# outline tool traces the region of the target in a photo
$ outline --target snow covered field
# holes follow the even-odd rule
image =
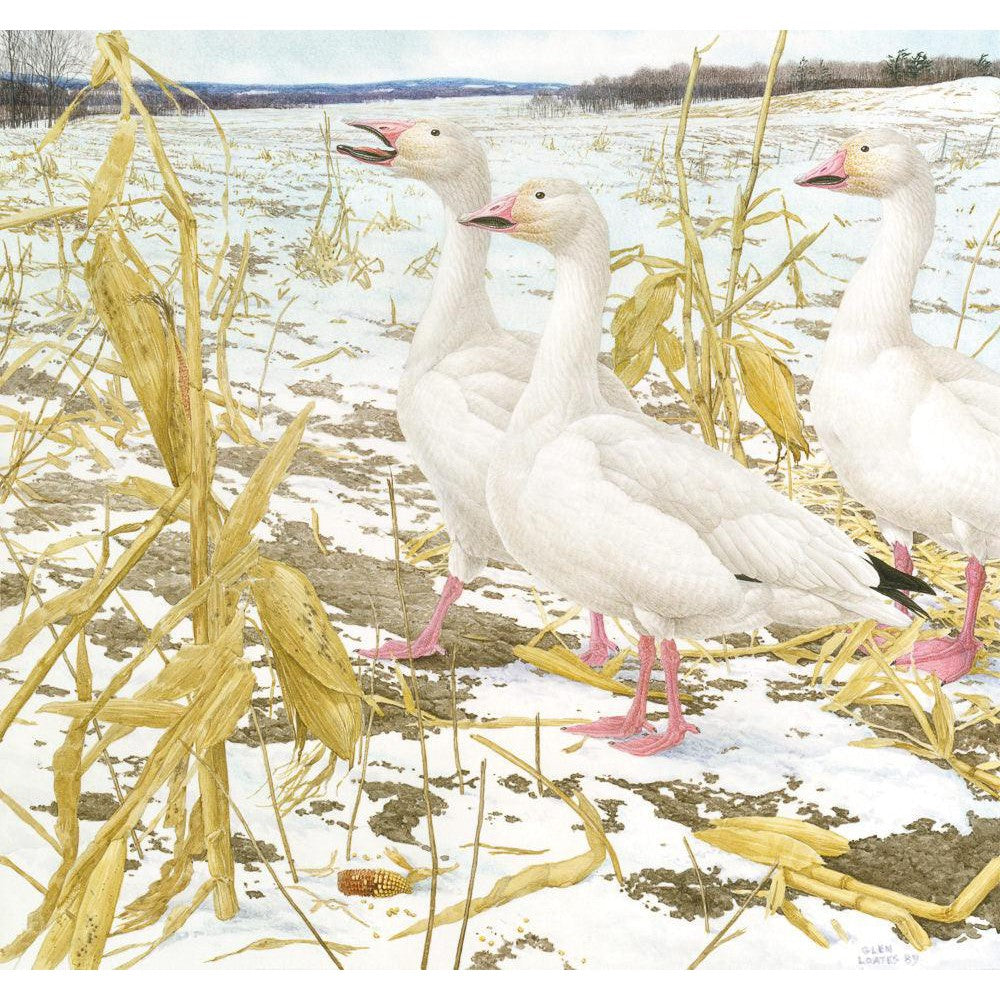
[[[689,657],[680,679],[700,735],[661,757],[637,759],[542,725],[541,768],[566,793],[580,790],[598,807],[625,874],[621,887],[606,864],[578,886],[540,891],[471,920],[462,964],[483,968],[676,968],[688,965],[707,943],[698,879],[683,841],[688,837],[703,873],[713,935],[767,869],[691,839],[713,817],[758,814],[805,818],[857,842],[841,870],[921,898],[948,902],[1000,848],[1000,802],[970,788],[956,772],[898,750],[851,746],[874,733],[864,720],[822,711],[829,692],[809,684],[809,672],[763,656],[715,662]],[[306,440],[265,521],[264,550],[307,571],[351,653],[374,642],[373,607],[384,631],[400,633],[386,473],[395,471],[401,533],[408,538],[441,524],[435,501],[399,434],[393,411],[396,384],[433,275],[420,267],[438,238],[438,203],[424,187],[348,160],[338,163],[347,200],[359,219],[360,251],[379,260],[367,289],[347,276],[329,285],[295,272],[326,186],[319,110],[225,112],[219,116],[233,146],[229,223],[234,268],[245,231],[252,235],[247,307],[229,333],[229,374],[240,402],[255,408],[262,382],[263,420],[253,431],[266,446],[307,402],[315,403]],[[793,225],[795,239],[828,224],[801,273],[808,306],[798,307],[784,278],[767,290],[770,329],[795,344],[791,367],[806,392],[842,285],[867,250],[877,219],[877,205],[795,187],[792,179],[854,132],[876,125],[908,130],[932,162],[939,193],[937,235],[914,295],[917,333],[936,344],[953,340],[973,254],[1000,200],[1000,133],[1000,79],[983,79],[894,91],[844,91],[775,100],[757,190],[778,188],[805,228]],[[469,125],[487,144],[497,195],[532,177],[568,175],[588,184],[609,217],[613,248],[636,245],[667,258],[683,254],[677,227],[659,228],[667,207],[638,199],[665,128],[670,150],[677,118],[669,111],[531,120],[506,98],[472,98],[332,108],[334,142],[356,137],[339,119],[441,116]],[[466,789],[459,793],[450,729],[430,732],[427,743],[438,848],[444,865],[459,864],[439,880],[438,910],[465,897],[475,820],[479,761],[488,760],[484,843],[543,854],[480,853],[477,894],[528,864],[566,859],[587,849],[579,819],[565,804],[471,738],[478,731],[525,759],[534,761],[534,728],[522,726],[459,732]],[[444,630],[443,645],[456,653],[460,718],[591,718],[607,710],[611,695],[513,662],[511,649],[568,607],[515,569],[497,567],[464,594]],[[886,922],[800,895],[795,902],[829,941],[824,951],[783,918],[754,905],[706,965],[719,968],[852,968],[860,966],[1000,967],[999,889],[963,924],[927,925],[934,947],[918,955]],[[334,874],[306,875],[303,870],[344,865],[345,837],[360,771],[340,769],[326,788],[287,817],[288,833],[303,888],[293,892],[326,938],[357,949],[342,959],[350,969],[417,967],[423,936],[388,939],[427,913],[427,882],[408,897],[343,901]],[[0,513],[0,528],[35,553],[60,537],[103,530],[108,485],[134,474],[164,480],[151,444],[131,438],[121,450],[104,442],[105,466],[84,451],[30,479],[49,523],[11,498]],[[353,845],[357,862],[392,868],[382,852],[394,846],[416,865],[428,864],[416,728],[399,711],[376,724]],[[245,843],[236,868],[241,914],[223,925],[207,904],[142,963],[144,968],[192,967],[263,938],[301,939],[309,936]],[[747,166],[758,102],[740,101],[696,106],[686,146],[694,218],[727,213]],[[73,690],[60,663],[0,746],[0,788],[51,829],[49,759],[65,722],[34,709]],[[211,263],[224,231],[218,207],[224,181],[222,157],[210,120],[203,116],[159,121],[198,214],[203,259]],[[550,259],[534,246],[498,240],[490,258],[491,290],[500,320],[511,326],[541,327],[552,286]],[[169,528],[126,582],[124,593],[143,621],[151,624],[185,592],[186,535]],[[288,881],[254,730],[245,719],[229,745],[232,789],[258,841],[274,846],[274,868]],[[70,125],[56,150],[56,200],[87,201],[77,177],[91,177],[105,150],[111,123],[89,118]],[[18,327],[40,339],[56,335],[45,294],[55,283],[51,230],[0,236],[10,252],[36,242]],[[1000,321],[1000,248],[987,246],[970,288],[961,342],[971,352]],[[113,600],[88,632],[96,688],[139,646],[142,632]],[[0,132],[0,216],[45,203],[30,161],[14,160],[30,137]],[[0,804],[0,852],[43,883],[57,861],[52,848]],[[19,933],[39,895],[14,872],[0,866],[0,943]],[[313,943],[226,957],[224,967],[321,967],[329,960]],[[0,404],[33,412],[52,389],[35,360],[0,383]],[[93,568],[82,548],[43,562],[34,581],[45,597],[79,583]],[[264,451],[222,440],[217,478],[234,498]],[[418,664],[425,710],[451,716],[448,663],[444,658]],[[0,551],[0,635],[19,619],[24,586],[6,548]],[[443,579],[426,565],[403,572],[411,616],[427,615]],[[126,872],[125,901],[149,885],[169,848],[156,831],[143,840],[146,859]],[[655,364],[636,392],[650,414],[678,419],[680,405]],[[760,228],[745,256],[764,274],[788,251],[782,226]],[[139,205],[132,237],[150,260],[172,261],[153,224],[162,207]],[[145,729],[114,745],[113,762],[128,787],[151,744]],[[19,658],[0,666],[0,703],[5,701],[51,640],[45,633]],[[94,767],[85,781],[86,815],[100,821],[114,808],[106,769]],[[273,765],[284,766],[293,752],[284,715],[265,730]],[[964,746],[975,759],[997,758],[997,726],[979,725]],[[457,931],[454,924],[435,931],[430,966],[451,968]],[[247,645],[256,667],[258,708],[267,710],[271,682],[260,645]],[[1000,700],[1000,677],[976,673],[953,687]],[[112,524],[135,520],[139,504],[110,494]],[[641,275],[635,267],[616,272],[612,294],[630,294]],[[400,696],[392,666],[381,665],[375,690]],[[729,259],[728,238],[706,240],[710,265]],[[112,949],[154,940],[158,930],[111,939]],[[149,154],[142,146],[130,190],[138,197]],[[572,648],[582,635],[579,618],[560,630]],[[1000,368],[1000,339],[980,356]],[[160,666],[151,658],[136,675],[141,684]],[[773,446],[759,439],[754,453],[773,458]]]

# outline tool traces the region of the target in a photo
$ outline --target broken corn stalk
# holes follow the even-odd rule
[[[774,817],[731,817],[713,821],[713,827],[693,834],[700,840],[753,861],[778,867],[784,886],[894,923],[905,939],[920,951],[930,947],[930,938],[915,918],[951,923],[967,919],[991,891],[1000,886],[1000,855],[989,862],[949,904],[932,903],[888,889],[868,884],[826,867],[819,855],[836,856],[847,852],[850,843],[843,837],[804,821]],[[790,922],[823,947],[828,945],[825,938],[787,899],[778,900],[776,891],[773,901]]]

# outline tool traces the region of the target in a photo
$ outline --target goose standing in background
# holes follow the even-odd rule
[[[914,335],[910,318],[915,280],[934,236],[935,194],[930,167],[913,142],[893,130],[874,129],[851,138],[831,158],[797,180],[798,185],[878,198],[883,211],[880,229],[867,258],[848,285],[831,327],[811,394],[811,412],[818,438],[844,488],[875,513],[879,529],[892,547],[896,568],[912,572],[911,548],[914,530],[966,555],[967,606],[963,627],[957,637],[922,640],[901,660],[950,682],[968,673],[983,645],[974,637],[977,612],[986,577],[983,563],[1000,555],[1000,375],[953,349],[929,345]]]
[[[601,396],[594,362],[600,347],[603,313],[610,280],[608,229],[603,214],[586,189],[572,181],[548,179],[526,183],[517,192],[465,216],[464,224],[514,236],[543,246],[555,256],[556,280],[552,306],[529,382],[518,403],[488,476],[487,497],[493,520],[508,551],[552,590],[598,611],[630,621],[639,634],[640,675],[628,714],[568,728],[579,734],[622,738],[616,747],[643,757],[679,744],[695,728],[684,719],[679,698],[677,636],[700,638],[782,622],[809,627],[874,617],[888,624],[905,625],[910,621],[892,602],[918,607],[900,590],[929,590],[924,583],[862,553],[841,531],[773,490],[762,477],[682,431],[637,412],[619,408]],[[650,732],[645,703],[658,639],[670,715],[665,733]]]
[[[412,643],[413,659],[445,652],[438,641],[446,614],[467,583],[482,573],[488,561],[512,562],[492,524],[485,500],[486,473],[514,408],[527,383],[538,344],[538,333],[502,329],[495,316],[486,290],[487,235],[460,225],[457,218],[487,201],[491,191],[488,165],[480,142],[464,127],[444,120],[424,119],[417,121],[368,120],[349,123],[378,137],[384,148],[338,145],[336,150],[359,161],[387,166],[396,174],[426,183],[443,201],[445,230],[439,265],[429,304],[415,331],[397,396],[397,419],[414,456],[437,496],[450,539],[449,575],[435,611],[423,632]],[[596,667],[618,651],[607,636],[602,615],[591,613],[591,642],[580,658]],[[596,353],[591,365],[602,395],[621,408],[639,410],[625,386],[605,367],[596,365]],[[377,650],[364,650],[361,655],[401,659],[409,655],[406,641],[387,641]]]

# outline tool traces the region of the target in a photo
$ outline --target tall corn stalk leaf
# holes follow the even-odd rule
[[[314,406],[310,402],[288,426],[282,436],[263,458],[230,510],[223,524],[213,555],[213,567],[222,566],[250,541],[250,534],[268,510],[272,492],[283,479],[301,441],[303,431]]]
[[[623,302],[616,311],[611,324],[611,331],[614,338],[612,361],[615,372],[630,389],[647,373],[660,337],[666,333],[663,325],[672,315],[676,294],[676,278],[670,274],[649,274],[641,282],[633,296]]]
[[[111,843],[96,866],[83,893],[70,947],[70,964],[75,969],[97,969],[100,965],[109,931],[114,917],[123,880],[127,849],[126,837],[120,837]]]

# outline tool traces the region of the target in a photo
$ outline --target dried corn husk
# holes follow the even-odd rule
[[[146,957],[161,944],[178,931],[194,912],[198,910],[204,901],[212,891],[214,886],[214,880],[210,878],[201,884],[195,892],[191,900],[172,909],[164,922],[162,932],[158,938],[139,954],[116,968],[123,970],[132,968]],[[175,893],[182,890],[178,888]]]
[[[822,857],[810,846],[784,834],[731,827],[715,827],[695,832],[694,837],[722,850],[737,854],[747,859],[768,865],[777,864],[786,869],[799,870],[822,864]]]
[[[786,446],[796,460],[810,452],[796,398],[793,377],[787,365],[771,350],[756,340],[741,338],[733,342],[741,380],[748,404],[763,420],[777,441]]]
[[[109,144],[107,152],[95,176],[91,189],[88,207],[87,222],[88,227],[92,226],[98,217],[111,202],[118,199],[122,192],[127,171],[134,151],[137,126],[137,119],[128,117],[121,120]]]
[[[659,341],[663,340],[665,355],[672,362],[676,356],[670,338],[677,342],[676,335],[670,334],[663,326],[673,312],[677,286],[676,276],[672,273],[662,274],[648,274],[640,283],[634,295],[623,302],[616,311],[611,324],[614,345],[611,362],[616,373],[628,387],[634,386],[647,372]],[[681,350],[681,361],[675,367],[684,362]]]
[[[712,820],[712,825],[716,827],[767,832],[786,835],[802,842],[823,856],[834,857],[846,853],[850,847],[850,842],[841,835],[805,821],[779,817],[745,816],[747,817],[731,817]]]
[[[280,939],[270,937],[257,940],[237,950],[215,956],[207,961],[215,962],[251,951],[268,951],[296,945],[317,945],[318,941],[314,938]],[[332,951],[343,955],[347,955],[358,949],[357,946],[346,945],[324,939],[324,944]]]
[[[7,962],[23,954],[38,937],[55,914],[64,884],[76,860],[79,847],[79,826],[78,811],[82,769],[81,760],[86,732],[86,723],[74,720],[69,726],[63,742],[53,755],[52,761],[54,798],[56,803],[55,844],[60,854],[60,863],[50,879],[41,904],[28,916],[25,928],[13,941],[0,951],[0,962]],[[75,922],[70,914],[63,912],[50,927],[35,962],[35,968],[53,968],[61,962],[69,949]],[[77,696],[89,699],[92,695],[90,670],[85,651],[85,644],[81,641],[77,663]]]
[[[171,702],[133,698],[114,698],[96,712],[96,718],[102,721],[126,725],[132,728],[142,727],[167,728],[175,723],[184,713],[184,708]],[[72,701],[70,702],[50,702],[40,707],[38,711],[80,719],[89,719],[97,702],[92,701]]]
[[[262,625],[271,646],[288,713],[295,726],[297,747],[301,750],[308,734],[312,734],[339,757],[352,762],[361,730],[361,691],[340,638],[329,623],[326,612],[309,580],[299,571],[281,562],[261,559],[252,590]]]
[[[69,615],[76,615],[88,607],[100,589],[107,560],[107,550],[105,550],[99,563],[90,579],[74,590],[66,591],[53,597],[26,616],[23,620],[13,627],[0,643],[0,663],[21,654],[25,648],[43,629]]]
[[[807,919],[797,907],[790,900],[785,900],[779,905],[782,913],[790,923],[805,934],[818,945],[824,948],[829,948],[829,942],[819,929]]]
[[[175,333],[165,325],[163,313],[156,303],[158,291],[150,273],[138,264],[138,256],[122,237],[102,233],[95,238],[93,254],[83,270],[94,306],[128,374],[129,380],[141,404],[157,446],[174,485],[183,480],[190,470],[189,427],[179,389],[178,350]]]

